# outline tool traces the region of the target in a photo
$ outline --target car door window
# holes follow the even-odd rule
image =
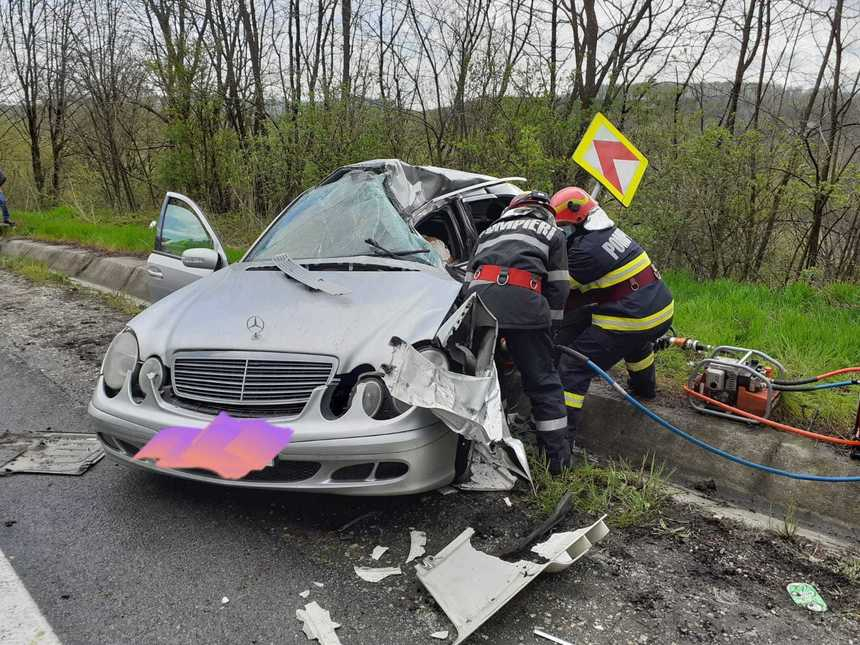
[[[171,199],[166,206],[159,238],[158,250],[176,256],[181,256],[184,251],[193,248],[205,248],[214,249],[214,243],[195,213],[180,201]]]
[[[452,213],[447,207],[430,213],[414,226],[418,232],[430,245],[434,247],[448,265],[464,259],[465,250],[463,241]]]

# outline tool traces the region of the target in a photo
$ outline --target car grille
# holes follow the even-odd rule
[[[180,352],[174,356],[171,374],[173,389],[177,397],[195,401],[241,407],[288,410],[294,414],[300,414],[314,389],[330,383],[336,366],[333,358],[325,356],[263,352]]]

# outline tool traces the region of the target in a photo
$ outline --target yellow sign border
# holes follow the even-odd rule
[[[624,207],[629,207],[636,192],[649,163],[647,158],[610,122],[606,116],[599,112],[594,117],[571,158],[607,189]],[[585,153],[590,146],[601,126],[608,130],[639,160],[640,164],[630,182],[626,194],[618,190],[603,174],[601,169],[593,166],[585,160]]]

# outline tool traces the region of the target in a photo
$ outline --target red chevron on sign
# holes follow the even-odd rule
[[[648,165],[648,159],[601,113],[597,113],[586,130],[573,155],[572,159],[606,189],[624,206],[630,205]]]
[[[616,168],[615,160],[632,161],[640,161],[624,144],[619,141],[611,140],[612,141],[594,139],[593,145],[599,159],[601,168],[606,179],[616,187],[620,191],[624,190]]]

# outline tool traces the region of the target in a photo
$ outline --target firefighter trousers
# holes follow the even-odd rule
[[[624,359],[629,375],[629,386],[635,396],[648,399],[656,397],[656,373],[654,362],[653,341],[665,334],[671,325],[669,321],[651,330],[636,332],[611,332],[592,325],[587,326],[584,330],[571,338],[573,329],[563,329],[555,341],[568,346],[586,356],[604,370],[608,370]],[[588,366],[563,353],[559,360],[559,372],[564,388],[564,399],[567,410],[569,430],[575,430],[584,399],[594,374]]]
[[[539,433],[567,429],[567,418],[562,385],[554,359],[554,348],[550,329],[546,329],[501,329],[499,334],[505,338],[508,351],[522,378],[523,389],[532,404],[532,415]]]

